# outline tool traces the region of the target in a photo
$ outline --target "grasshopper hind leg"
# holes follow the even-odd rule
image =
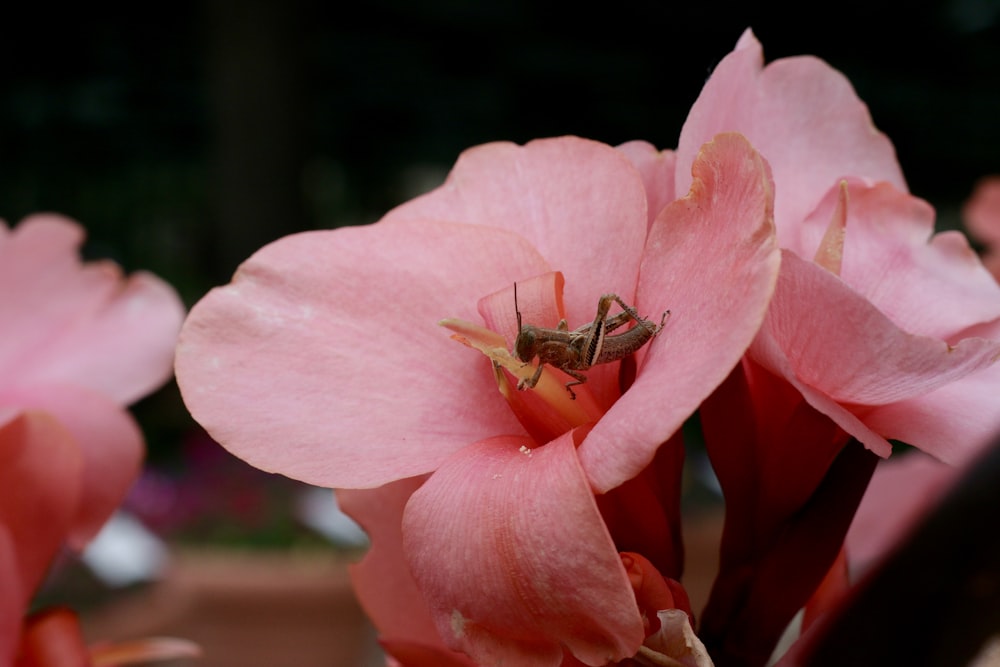
[[[566,383],[564,388],[569,392],[571,400],[576,400],[576,395],[572,388],[573,386],[582,385],[587,381],[587,377],[582,373],[570,369],[562,368],[561,370],[576,379]]]

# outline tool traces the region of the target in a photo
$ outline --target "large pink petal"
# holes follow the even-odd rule
[[[846,78],[823,61],[810,56],[780,59],[764,67],[762,46],[748,29],[741,38],[735,50],[724,58],[715,69],[692,108],[682,130],[677,151],[677,165],[690,165],[704,142],[719,132],[736,131],[745,135],[771,166],[775,184],[775,218],[782,247],[786,247],[785,235],[809,213],[831,186],[843,177],[851,175],[886,181],[905,191],[906,186],[890,141],[874,127],[866,105],[860,100]],[[677,168],[677,192],[686,192],[691,180],[685,168]]]
[[[115,402],[102,394],[78,387],[53,385],[41,387],[21,387],[0,391],[0,404],[17,404],[20,408],[43,410],[56,418],[71,434],[83,458],[82,484],[79,504],[72,528],[67,538],[72,547],[81,548],[94,536],[107,519],[121,503],[139,473],[144,453],[143,435],[132,416]]]
[[[0,522],[1,529],[11,541],[15,556],[13,564],[8,557],[1,563],[7,567],[14,566],[18,586],[13,590],[3,590],[3,597],[13,596],[15,607],[25,612],[31,595],[40,583],[66,537],[80,500],[81,458],[76,444],[71,435],[52,417],[40,412],[25,412],[0,424]]]
[[[437,219],[488,225],[512,230],[531,241],[554,270],[561,271],[566,279],[566,316],[571,325],[593,319],[594,305],[602,293],[613,292],[630,297],[633,292],[647,227],[646,196],[640,176],[622,153],[604,144],[574,137],[535,140],[523,146],[507,143],[493,143],[469,149],[461,155],[443,186],[388,213],[385,220]]]
[[[770,358],[777,353],[789,360],[796,379],[842,404],[883,405],[925,394],[990,365],[1000,352],[1000,343],[978,338],[966,339],[953,346],[933,338],[913,335],[903,331],[866,299],[826,270],[785,250],[777,287],[761,334],[751,350],[756,359],[777,372],[782,372]]]
[[[646,192],[648,217],[650,226],[665,206],[677,198],[674,187],[676,164],[676,154],[671,150],[660,150],[648,142],[637,140],[617,146],[617,150],[625,154],[641,174]]]
[[[637,302],[638,310],[651,316],[670,308],[671,314],[663,331],[647,346],[648,352],[634,384],[595,427],[580,448],[580,460],[596,490],[607,491],[635,475],[649,463],[657,448],[684,422],[735,366],[761,325],[780,265],[772,219],[772,186],[766,163],[740,134],[721,135],[704,147],[694,164],[691,193],[664,209],[652,227],[641,271]]]
[[[587,665],[601,665],[635,654],[645,635],[635,598],[618,554],[601,519],[588,484],[576,458],[573,432],[534,450],[528,438],[499,437],[475,443],[451,456],[412,497],[403,516],[404,542],[414,574],[433,611],[438,629],[449,643],[483,665],[556,666],[562,661],[563,646]]]
[[[934,235],[934,211],[927,203],[884,183],[872,186],[852,179],[847,185],[847,219],[840,276],[849,285],[874,304],[900,327],[911,333],[948,339],[970,326],[1000,317],[1000,288],[960,233],[952,231]],[[834,187],[802,227],[804,249],[796,251],[802,257],[811,258],[833,214],[839,188]]]
[[[184,311],[178,296],[166,283],[149,274],[138,274],[125,281],[119,268],[110,262],[82,263],[78,255],[84,232],[76,223],[55,215],[39,215],[24,220],[17,228],[0,235],[0,284],[9,286],[0,297],[0,321],[4,322],[4,335],[0,345],[0,367],[5,383],[69,383],[99,390],[123,403],[134,401],[162,384],[170,376],[173,349]]]
[[[433,470],[449,454],[470,442],[495,434],[524,432],[497,390],[490,364],[480,353],[457,344],[437,322],[449,316],[476,322],[479,298],[550,268],[520,235],[490,227],[415,220],[300,234],[267,245],[241,266],[231,285],[211,291],[192,311],[182,331],[176,362],[177,378],[185,401],[195,418],[224,446],[255,466],[329,487],[370,487]]]

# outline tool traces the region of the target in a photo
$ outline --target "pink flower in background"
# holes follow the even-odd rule
[[[982,259],[985,266],[1000,281],[1000,176],[990,176],[982,179],[977,183],[972,195],[963,207],[962,216],[970,234],[986,247]]]
[[[144,443],[138,426],[123,407],[156,389],[171,376],[172,348],[185,311],[174,291],[160,279],[142,272],[124,279],[119,268],[110,262],[81,263],[78,252],[84,233],[78,224],[56,215],[35,215],[11,229],[0,222],[0,363],[0,473],[3,491],[0,501],[0,598],[0,658],[11,661],[18,645],[23,614],[37,586],[64,542],[81,549],[121,501],[139,471]]]
[[[222,445],[257,466],[330,487],[368,489],[340,493],[345,506],[373,536],[373,549],[356,572],[356,588],[391,652],[407,664],[463,664],[462,651],[476,664],[597,665],[630,657],[659,625],[658,609],[687,606],[679,584],[679,474],[683,456],[676,430],[734,365],[760,325],[778,265],[771,227],[771,187],[766,165],[741,136],[724,135],[707,144],[695,160],[689,196],[652,213],[673,196],[672,184],[646,183],[623,153],[595,142],[570,138],[482,146],[463,153],[444,186],[389,213],[376,225],[294,235],[263,248],[241,267],[230,286],[214,290],[193,309],[181,335],[176,368],[184,399],[194,415]],[[511,349],[517,326],[512,296],[515,281],[524,322],[553,328],[563,315],[574,328],[593,319],[599,295],[613,291],[651,319],[671,309],[666,329],[640,352],[638,362],[596,366],[571,401],[560,379],[545,374],[535,391],[517,392],[505,370],[498,376],[482,354],[452,342],[437,322],[452,317],[482,326],[450,321],[457,337],[499,359]]]

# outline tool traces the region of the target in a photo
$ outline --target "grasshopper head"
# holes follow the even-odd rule
[[[534,357],[536,353],[537,332],[536,327],[530,325],[526,325],[521,327],[514,343],[514,352],[517,358],[524,362],[530,362]]]

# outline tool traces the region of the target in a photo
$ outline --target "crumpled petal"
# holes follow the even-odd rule
[[[462,152],[444,186],[391,210],[382,220],[445,220],[486,225],[512,230],[530,241],[554,270],[563,272],[566,280],[565,300],[566,318],[572,328],[593,318],[596,301],[603,293],[633,294],[647,229],[646,195],[639,175],[624,154],[602,143],[576,137],[534,140],[521,147],[511,143],[491,143]]]
[[[600,420],[580,448],[580,460],[596,490],[604,492],[633,477],[649,463],[657,448],[683,423],[732,370],[758,330],[774,286],[780,263],[772,220],[773,187],[765,161],[740,134],[724,134],[705,146],[692,167],[695,179],[689,194],[663,210],[650,232],[636,296],[638,310],[653,317],[667,309],[672,312],[662,332],[645,347],[646,355],[633,386]]]
[[[657,613],[660,623],[660,630],[654,635],[648,638],[644,647],[653,650],[657,656],[666,656],[674,661],[661,663],[686,667],[713,667],[713,663],[705,647],[693,630],[689,616],[679,609],[665,609]],[[648,664],[661,664],[652,661],[652,655]]]
[[[523,277],[551,269],[521,236],[496,228],[423,220],[306,233],[287,237],[263,248],[243,264],[229,286],[213,290],[193,308],[181,334],[176,363],[177,380],[189,410],[219,443],[256,467],[328,487],[369,487],[431,471],[455,449],[492,434],[523,432],[497,391],[491,368],[476,351],[459,347],[437,323],[444,317],[475,320],[477,300]]]
[[[868,110],[844,75],[812,55],[780,59],[763,66],[762,46],[750,30],[745,31],[736,48],[719,63],[696,100],[683,127],[676,152],[678,165],[690,164],[704,142],[721,131],[741,132],[770,164],[777,187],[774,206],[779,242],[787,248],[786,234],[793,231],[793,225],[806,218],[825,193],[843,177],[854,176],[892,183],[899,190],[906,191],[906,185],[890,141],[874,127]],[[686,169],[676,170],[676,192],[686,192],[692,179]]]
[[[82,462],[77,446],[69,432],[48,414],[33,411],[5,417],[0,428],[0,526],[0,564],[4,572],[2,579],[14,574],[10,587],[4,587],[2,597],[7,601],[0,607],[12,613],[0,615],[0,660],[9,660],[12,656],[20,633],[21,619],[32,596],[59,550],[78,508]]]
[[[72,436],[83,462],[79,504],[72,528],[65,537],[72,548],[81,549],[99,530],[104,523],[121,503],[140,472],[144,453],[144,441],[140,428],[128,411],[103,394],[75,386],[48,385],[41,387],[18,387],[8,391],[0,389],[0,404],[15,404],[26,409],[43,410],[57,419]]]
[[[591,491],[576,458],[572,431],[542,447],[531,449],[528,438],[496,437],[473,444],[450,457],[410,499],[403,517],[404,546],[414,575],[433,612],[438,629],[449,645],[470,655],[477,665],[555,666],[561,663],[564,647],[583,663],[596,666],[633,655],[644,639],[643,624],[628,578],[595,504]]]
[[[29,217],[12,230],[0,225],[0,284],[12,286],[0,297],[0,316],[5,332],[0,344],[0,382],[6,383],[15,377],[19,383],[41,384],[50,382],[69,383],[101,391],[121,403],[131,403],[161,385],[170,377],[174,343],[184,316],[184,308],[173,288],[149,273],[136,273],[125,281],[118,266],[108,262],[80,263],[79,250],[84,234],[81,226],[63,217],[49,214]]]

